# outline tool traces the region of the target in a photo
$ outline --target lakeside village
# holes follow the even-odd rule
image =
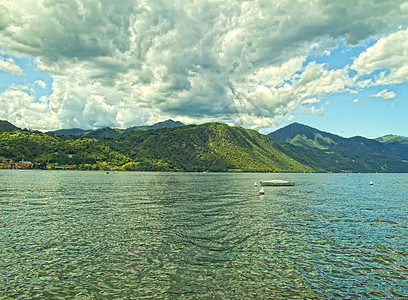
[[[10,159],[5,158],[0,156],[0,169],[36,169],[59,170],[93,170],[98,171],[96,170],[111,171],[124,171],[128,165],[137,164],[133,162],[127,164],[123,166],[116,166],[110,165],[106,163],[92,164],[66,165],[62,165],[55,163],[48,163],[44,164],[38,163],[32,163],[31,161],[27,161],[23,160],[16,162]]]

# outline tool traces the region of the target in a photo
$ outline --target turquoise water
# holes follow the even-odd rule
[[[399,299],[408,297],[408,174],[283,174],[230,174],[101,172],[0,170],[0,298],[35,299],[89,298],[108,299],[160,298],[165,299],[381,299]],[[259,195],[254,183],[270,179],[286,179],[296,182],[295,187],[265,187],[265,195]]]

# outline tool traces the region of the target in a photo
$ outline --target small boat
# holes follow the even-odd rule
[[[265,193],[263,188],[263,186],[259,192],[260,195],[263,195]]]
[[[257,183],[255,181],[254,186],[257,186]]]
[[[373,181],[370,181],[370,185],[373,185]]]
[[[259,183],[263,186],[293,186],[296,184],[293,182],[282,180],[270,180],[268,181],[262,181]]]

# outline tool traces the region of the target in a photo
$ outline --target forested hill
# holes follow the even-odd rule
[[[298,162],[286,154],[285,150],[274,140],[253,130],[247,130],[241,127],[231,127],[225,124],[217,123],[208,123],[200,125],[191,125],[180,127],[140,132],[130,132],[122,134],[118,139],[110,141],[112,150],[118,151],[134,159],[143,157],[150,161],[159,161],[173,170],[198,171],[204,170],[219,171],[236,170],[254,172],[295,172],[312,171],[312,168]]]
[[[22,130],[3,120],[0,125],[0,167],[13,167],[19,160],[25,166],[36,168],[113,169],[163,171],[231,171],[260,172],[408,172],[407,146],[403,137],[395,138],[388,137],[378,141],[361,137],[344,138],[299,124],[280,129],[276,137],[281,143],[256,131],[219,123],[209,123],[198,125],[186,125],[172,121],[159,123],[159,129],[140,128],[122,129],[103,128],[74,135],[45,134],[37,131]],[[22,161],[31,161],[30,165]]]
[[[395,158],[408,159],[408,152],[401,151],[397,151],[391,147],[391,145],[395,148],[403,144],[408,145],[408,138],[397,136],[387,136],[375,139],[370,139],[359,136],[348,138],[346,138],[319,130],[303,124],[293,123],[267,135],[281,143],[288,143],[297,146],[312,149],[317,149],[329,151],[349,151],[357,153],[363,153],[369,155],[382,155]]]
[[[390,136],[374,139],[369,139],[359,136],[346,138],[319,130],[308,126],[297,123],[293,123],[287,126],[269,134],[270,137],[277,140],[286,149],[290,152],[292,157],[315,168],[333,172],[408,172],[408,149],[407,138],[401,137]]]
[[[5,132],[0,135],[0,156],[14,161],[27,160],[43,167],[50,164],[83,166],[91,164],[121,166],[127,170],[197,171],[227,171],[270,172],[295,172],[314,171],[309,166],[300,163],[288,155],[284,149],[276,142],[270,138],[255,131],[219,123],[206,123],[208,124],[182,126],[152,130],[136,131],[125,131],[115,138],[106,138],[99,140],[84,138],[49,135],[38,132],[17,130],[10,132]]]

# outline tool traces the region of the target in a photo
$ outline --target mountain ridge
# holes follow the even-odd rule
[[[151,130],[163,128],[170,128],[183,126],[186,125],[179,121],[174,121],[169,119],[164,121],[163,121],[150,125],[135,126],[124,129],[107,127],[99,128],[92,130],[86,130],[78,128],[68,129],[63,129],[52,131],[45,132],[46,134],[69,135],[74,135],[93,139],[110,138],[115,138],[119,136],[123,133],[129,131],[138,131]]]
[[[319,130],[306,125],[295,123],[289,125],[267,135],[281,142],[282,146],[290,152],[292,156],[301,162],[306,163],[315,168],[333,172],[406,172],[408,171],[408,151],[403,148],[407,145],[393,144],[386,145],[374,139],[369,139],[359,136],[355,136],[350,138],[346,138]]]
[[[288,155],[286,150],[272,139],[255,131],[220,123],[204,123],[206,124],[178,126],[171,128],[161,128],[153,130],[128,131],[115,138],[95,140],[86,137],[80,138],[74,136],[68,139],[57,135],[48,135],[40,132],[24,131],[18,131],[0,134],[0,156],[17,161],[22,159],[36,162],[33,166],[63,165],[68,165],[80,168],[94,164],[99,166],[108,165],[115,165],[125,170],[146,171],[215,171],[220,172],[233,171],[256,172],[312,172],[314,169],[305,164],[300,163]]]
[[[348,138],[342,137],[331,133],[325,132],[309,126],[297,123],[293,123],[289,125],[268,134],[268,136],[276,140],[281,143],[288,143],[297,146],[307,148],[331,151],[351,151],[361,153],[365,152],[377,155],[381,155],[393,157],[397,157],[403,159],[408,159],[408,152],[405,153],[399,149],[395,149],[397,145],[393,144],[394,148],[386,146],[385,144],[376,139],[371,139],[360,136],[356,136]]]
[[[78,168],[112,165],[124,170],[163,171],[218,171],[277,172],[408,172],[408,159],[403,159],[408,152],[397,142],[381,143],[375,140],[362,137],[345,138],[298,123],[279,129],[277,133],[269,134],[284,142],[279,142],[268,136],[261,134],[257,131],[215,122],[196,125],[181,125],[171,120],[169,125],[177,125],[168,129],[165,121],[157,126],[163,128],[135,130],[116,129],[107,127],[77,135],[66,135],[48,134],[36,131],[17,128],[8,121],[0,122],[0,159],[27,160],[35,162],[32,166],[65,165],[72,165]]]

